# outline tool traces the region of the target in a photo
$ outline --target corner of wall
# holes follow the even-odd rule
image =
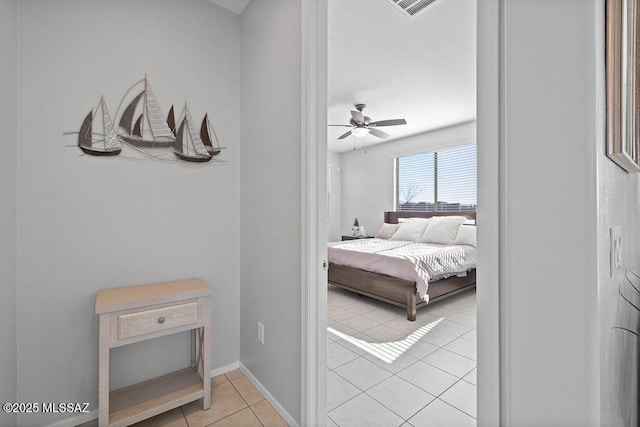
[[[17,213],[16,209],[17,197],[17,78],[17,0],[0,0],[0,7],[0,79],[0,127],[3,131],[0,137],[0,207],[0,278],[2,293],[0,300],[0,341],[2,350],[0,354],[0,402],[15,402],[17,397],[17,313],[16,308],[17,278],[17,233]],[[7,414],[0,410],[0,426],[15,426],[17,422],[16,414]]]

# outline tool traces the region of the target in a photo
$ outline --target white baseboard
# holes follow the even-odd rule
[[[239,369],[240,365],[241,364],[237,361],[230,364],[214,369],[211,370],[210,374],[211,378],[227,373],[236,369]]]
[[[290,427],[299,427],[299,424],[295,420],[255,377],[248,368],[247,368],[240,362],[240,369],[251,382],[266,399],[274,408],[280,415]]]
[[[61,420],[47,426],[49,427],[75,427],[82,424],[95,420],[97,420],[98,416],[98,409],[85,413],[84,413],[77,416]]]

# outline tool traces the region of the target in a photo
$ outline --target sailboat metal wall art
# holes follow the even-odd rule
[[[68,132],[64,134],[78,134],[77,144],[83,154],[95,156],[116,156],[132,160],[153,160],[169,162],[177,161],[198,162],[226,162],[216,158],[226,148],[220,146],[218,138],[207,114],[205,114],[199,130],[186,103],[180,115],[176,118],[173,104],[165,118],[146,76],[128,89],[120,103],[112,121],[103,96],[97,106],[89,112],[81,124],[79,132]],[[126,104],[121,114],[119,109]]]

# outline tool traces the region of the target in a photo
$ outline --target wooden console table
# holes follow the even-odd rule
[[[211,333],[211,286],[200,279],[191,279],[171,282],[102,290],[97,293],[95,309],[99,319],[99,427],[115,426],[122,427],[130,425],[203,397],[205,410],[210,407]],[[196,328],[196,367],[184,369],[124,388],[109,392],[109,355],[112,348]]]

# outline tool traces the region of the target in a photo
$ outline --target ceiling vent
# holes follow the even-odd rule
[[[404,15],[411,18],[424,11],[426,7],[433,3],[436,0],[388,0],[392,5]]]

